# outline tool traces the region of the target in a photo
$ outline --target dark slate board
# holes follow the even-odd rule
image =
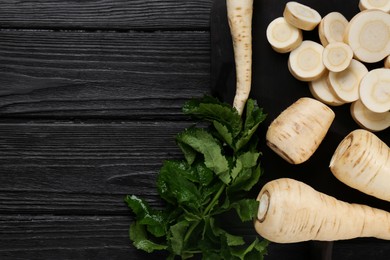
[[[332,107],[336,114],[336,118],[323,142],[313,156],[305,163],[301,165],[290,165],[268,148],[265,144],[265,133],[270,123],[286,108],[301,97],[312,97],[309,90],[307,83],[296,80],[289,72],[287,65],[288,54],[280,54],[275,52],[267,42],[265,33],[268,25],[272,20],[283,15],[285,4],[289,1],[283,0],[254,0],[253,30],[253,77],[251,97],[255,99],[268,115],[267,119],[260,128],[259,133],[261,138],[262,162],[265,169],[265,176],[259,184],[259,191],[264,182],[282,177],[287,177],[303,181],[319,191],[323,192],[345,201],[364,204],[390,211],[390,203],[366,195],[346,186],[337,180],[331,173],[328,167],[330,159],[339,143],[350,131],[359,128],[350,115],[348,104],[340,107]],[[235,74],[233,53],[229,29],[227,21],[225,0],[215,0],[212,10],[211,24],[212,58],[211,70],[212,80],[212,93],[223,100],[232,103],[235,91]],[[319,11],[322,16],[334,11],[341,12],[349,21],[358,11],[358,0],[340,1],[336,0],[328,1],[314,1],[304,0],[299,2],[312,7]],[[331,259],[330,243],[319,243],[320,253],[324,259]],[[311,32],[304,32],[304,38],[319,42],[317,29]],[[386,259],[390,243],[381,243],[384,254],[376,255],[376,259]],[[379,137],[389,145],[390,141],[389,130],[376,133]],[[368,64],[369,69],[380,65],[381,64]]]

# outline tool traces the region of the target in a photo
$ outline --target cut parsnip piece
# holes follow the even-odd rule
[[[390,56],[389,56],[385,59],[384,66],[384,67],[390,69]]]
[[[379,10],[366,10],[355,15],[349,23],[346,29],[344,40],[344,42],[350,45],[354,53],[354,57],[359,60],[365,62],[372,63],[380,61],[390,54],[390,16],[389,14]]]
[[[373,112],[364,106],[360,99],[351,104],[351,114],[356,123],[360,125],[362,127],[373,132],[380,131],[384,130],[390,126],[390,112],[378,113]]]
[[[365,65],[360,62],[356,60],[352,59],[350,66],[342,72],[329,72],[329,76],[328,79],[331,89],[336,95],[339,99],[347,103],[355,101],[359,99],[359,86],[362,79],[368,72],[368,70]]]
[[[325,48],[323,54],[323,62],[326,68],[330,71],[336,72],[340,72],[346,69],[350,64],[353,57],[353,52],[351,48],[347,44],[340,42],[335,42],[328,44]]]
[[[266,141],[268,146],[276,153],[288,162],[292,164],[299,164],[304,162],[310,158],[317,149],[324,138],[329,128],[335,117],[335,113],[326,105],[312,98],[301,98],[283,111],[270,125],[266,134]]]
[[[337,97],[330,89],[328,81],[328,74],[326,73],[320,78],[314,81],[309,82],[309,88],[312,95],[318,100],[328,105],[335,106],[339,106],[344,104],[346,102],[344,102],[337,98]]]
[[[321,20],[318,30],[319,28],[319,37],[322,45],[326,47],[329,43],[336,42],[343,42],[343,38],[345,30],[348,24],[348,20],[340,13],[338,12],[333,12],[328,14]]]
[[[366,10],[377,9],[388,13],[389,11],[390,13],[390,1],[388,0],[360,0],[359,3],[359,9],[362,11]]]
[[[322,56],[324,48],[323,46],[315,42],[311,41],[303,41],[299,47],[291,52],[289,56],[288,63],[288,67],[292,75],[299,80],[304,81],[312,81],[317,79],[321,77],[326,71],[325,67],[322,60]]]
[[[281,53],[286,53],[291,51],[297,48],[301,44],[302,40],[302,31],[288,23],[283,17],[279,17],[272,21],[268,26],[266,32],[267,39],[270,44],[275,51]]]
[[[286,4],[283,15],[287,22],[296,27],[297,28],[308,31],[312,30],[320,23],[322,18],[320,14],[315,10],[305,5],[292,1]]]
[[[353,131],[349,134],[341,141],[333,155],[330,162],[330,169],[336,178],[347,185],[360,191],[365,193],[390,202],[390,191],[389,187],[390,169],[390,150],[388,146],[374,134],[366,130],[360,129]],[[385,231],[390,235],[389,230]]]
[[[372,70],[362,79],[359,90],[360,98],[365,106],[372,111],[377,113],[381,113],[386,112],[390,110],[390,70],[385,68],[381,68]]]

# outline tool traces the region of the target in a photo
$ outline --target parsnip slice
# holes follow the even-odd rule
[[[335,42],[328,44],[325,48],[323,54],[323,62],[326,68],[330,71],[336,72],[340,72],[346,69],[350,64],[353,57],[353,52],[351,48],[347,44],[340,42]]]
[[[359,8],[361,11],[373,9],[377,9],[388,13],[389,11],[390,13],[390,1],[388,0],[360,0],[359,3]]]
[[[390,54],[390,16],[389,14],[379,10],[366,10],[355,15],[347,26],[344,39],[344,42],[350,45],[354,53],[354,57],[359,60],[365,62],[372,63],[380,61]]]
[[[326,47],[329,43],[336,42],[343,42],[343,38],[345,30],[348,24],[348,21],[341,13],[337,12],[332,12],[328,14],[320,21],[319,28],[318,27],[319,33],[319,37],[322,45]]]
[[[337,98],[337,97],[330,89],[328,81],[328,73],[326,73],[320,78],[314,81],[309,82],[309,88],[312,95],[318,100],[328,105],[335,106],[339,106],[344,104],[346,102],[344,102]]]
[[[267,39],[270,44],[275,51],[281,53],[286,53],[292,51],[300,45],[302,41],[302,31],[288,23],[283,17],[279,17],[272,21],[268,26],[266,32]]]
[[[378,113],[382,113],[390,110],[390,69],[381,68],[372,70],[365,75],[360,84],[359,92],[360,98],[365,106],[372,111]]]
[[[384,67],[390,69],[390,56],[389,56],[385,59],[384,63]]]
[[[359,86],[362,79],[368,72],[368,70],[363,63],[356,60],[352,59],[350,66],[342,72],[329,72],[328,80],[332,90],[336,95],[339,99],[347,103],[356,101],[359,97]]]
[[[351,104],[351,114],[356,123],[360,125],[362,127],[366,129],[374,132],[376,131],[380,131],[384,130],[390,126],[390,112],[378,113],[373,112],[364,106],[360,99]]]
[[[299,80],[304,81],[312,81],[317,79],[321,77],[326,71],[325,67],[322,60],[322,56],[324,48],[323,46],[315,42],[311,41],[303,41],[299,47],[291,52],[289,56],[288,63],[288,67],[292,75]]]
[[[289,23],[297,28],[308,31],[313,30],[320,22],[322,18],[320,14],[315,10],[305,5],[292,1],[286,4],[283,15],[287,22],[289,22]]]

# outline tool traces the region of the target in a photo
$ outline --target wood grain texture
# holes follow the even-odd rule
[[[204,29],[209,27],[209,16],[212,0],[129,0],[93,0],[85,1],[63,0],[8,0],[6,1],[0,1],[0,28],[22,28],[87,29],[117,29],[126,30],[131,29],[154,30]]]
[[[210,78],[210,45],[208,32],[160,32],[148,33],[130,32],[126,33],[104,32],[89,33],[85,32],[24,31],[2,30],[0,34],[0,116],[8,116],[101,117],[150,117],[169,117],[174,118],[180,113],[180,109],[185,99],[209,93]]]

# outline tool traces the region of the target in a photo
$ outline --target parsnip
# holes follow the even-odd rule
[[[339,99],[347,103],[349,102],[353,102],[359,99],[359,86],[362,79],[368,72],[368,70],[364,64],[358,61],[353,59],[349,67],[341,72],[329,72],[329,76],[328,78],[331,89]]]
[[[272,21],[268,26],[266,32],[267,39],[270,44],[275,51],[281,53],[286,53],[292,51],[300,45],[302,41],[302,31],[286,22],[286,21],[283,17],[279,17]]]
[[[306,40],[301,43],[301,45],[290,53],[288,61],[288,67],[290,72],[293,76],[299,80],[304,81],[312,81],[317,79],[321,77],[326,71],[325,67],[322,60],[322,56],[324,48],[323,46],[317,43],[312,41]]]
[[[384,63],[384,67],[388,69],[390,69],[390,56],[389,56],[385,59]]]
[[[372,70],[365,75],[361,81],[359,90],[360,98],[365,106],[372,111],[378,113],[382,113],[390,110],[390,69],[381,68]]]
[[[360,126],[373,132],[385,130],[386,128],[390,127],[390,112],[378,113],[373,112],[364,106],[360,99],[351,104],[351,114],[356,123],[360,125]]]
[[[354,53],[355,58],[361,61],[370,63],[379,62],[390,54],[390,16],[389,14],[379,10],[368,10],[361,12],[354,16],[347,26],[344,38],[344,42],[350,45]]]
[[[251,89],[252,75],[252,27],[253,5],[253,0],[226,0],[228,21],[232,37],[236,71],[236,91],[233,103],[233,105],[237,110],[240,115],[242,114]]]
[[[328,73],[326,73],[320,78],[314,81],[309,82],[309,88],[312,95],[318,100],[328,105],[335,106],[339,106],[344,104],[346,102],[344,102],[337,98],[337,97],[330,89],[328,81]]]
[[[292,1],[286,4],[283,15],[287,22],[296,27],[297,28],[308,31],[313,30],[320,22],[322,18],[320,14],[315,10],[305,5]]]
[[[319,37],[322,45],[326,47],[329,43],[336,42],[343,42],[343,38],[345,30],[348,24],[348,21],[341,13],[337,12],[332,12],[328,14],[320,21],[319,28],[318,27],[319,33]]]
[[[359,3],[359,8],[361,11],[373,9],[377,9],[388,13],[390,12],[390,1],[388,0],[360,0]]]
[[[325,66],[329,71],[336,72],[340,72],[346,69],[350,64],[352,60],[353,56],[353,52],[351,48],[347,44],[340,42],[334,42],[329,44],[325,47],[325,48],[323,52],[323,62]]]
[[[390,190],[389,186],[390,174],[390,148],[374,134],[366,130],[359,129],[353,131],[343,139],[337,148],[330,162],[330,168],[335,177],[347,185],[360,191],[384,200],[390,201]],[[384,227],[389,236],[390,234],[390,227]],[[387,220],[390,221],[390,216]]]
[[[261,236],[273,242],[280,243],[289,243],[306,241],[311,240],[330,241],[350,239],[360,237],[374,237],[382,239],[390,240],[390,214],[385,211],[358,204],[352,204],[338,200],[335,198],[319,192],[302,182],[287,178],[283,178],[269,182],[263,186],[257,198],[260,203],[257,219],[254,222],[255,229]]]
[[[334,112],[324,104],[312,98],[301,98],[283,111],[270,125],[266,134],[266,140],[267,144],[271,149],[288,162],[292,164],[299,164],[309,159],[317,149],[324,138],[329,128],[335,117]]]

